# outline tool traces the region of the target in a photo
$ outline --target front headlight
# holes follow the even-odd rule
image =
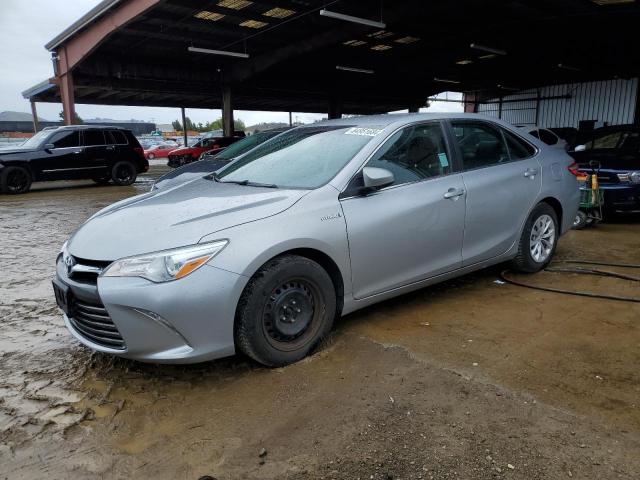
[[[213,242],[195,245],[169,250],[130,257],[117,260],[107,267],[101,275],[105,277],[140,277],[157,283],[175,280],[185,277],[205,264],[221,251],[228,244],[228,240],[221,240]]]
[[[625,182],[637,184],[640,184],[640,171],[635,171],[633,172],[623,173],[617,175],[619,179],[621,182]]]

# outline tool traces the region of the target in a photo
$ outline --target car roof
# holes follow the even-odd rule
[[[310,128],[327,125],[364,126],[368,125],[386,127],[394,124],[411,123],[423,121],[449,119],[456,119],[465,120],[474,119],[494,122],[503,124],[506,123],[496,118],[479,114],[467,113],[448,113],[440,112],[438,113],[398,113],[350,117],[328,120],[302,126],[299,128]]]
[[[114,130],[129,131],[131,130],[121,127],[117,126],[105,125],[97,125],[89,124],[87,125],[64,125],[56,127],[50,130],[80,129],[107,129]]]

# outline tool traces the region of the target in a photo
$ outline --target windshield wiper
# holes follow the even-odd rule
[[[247,179],[238,181],[230,181],[232,180],[227,181],[216,179],[219,183],[227,183],[254,187],[273,188],[277,188],[279,187],[275,184],[271,184],[256,182],[251,181]]]

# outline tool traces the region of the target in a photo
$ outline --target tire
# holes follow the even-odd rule
[[[234,329],[235,342],[239,350],[256,361],[268,367],[279,367],[299,361],[308,355],[330,332],[336,313],[336,290],[328,273],[317,263],[307,258],[293,255],[286,255],[269,260],[251,279],[245,288],[237,307]]]
[[[28,192],[31,187],[32,179],[30,172],[25,168],[18,166],[9,166],[2,169],[0,173],[0,192],[8,194],[20,194]]]
[[[559,232],[557,216],[553,208],[546,203],[539,203],[533,210],[526,222],[518,246],[518,253],[511,263],[513,269],[520,272],[529,273],[535,273],[545,268],[551,261],[557,247],[558,233]]]
[[[133,184],[136,180],[137,174],[136,168],[134,164],[128,161],[119,161],[113,166],[111,174],[112,179],[115,184],[121,186],[125,186]]]
[[[576,230],[581,230],[587,227],[589,223],[589,219],[584,211],[580,210],[576,213],[576,217],[574,220],[573,226],[572,228]]]
[[[155,155],[153,153],[149,153],[151,154],[148,154],[147,158],[150,160],[151,160],[155,159]]]

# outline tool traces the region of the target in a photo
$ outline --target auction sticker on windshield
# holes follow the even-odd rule
[[[381,129],[369,128],[357,127],[353,127],[346,130],[345,134],[349,135],[370,136],[372,137],[375,136],[383,130]]]

